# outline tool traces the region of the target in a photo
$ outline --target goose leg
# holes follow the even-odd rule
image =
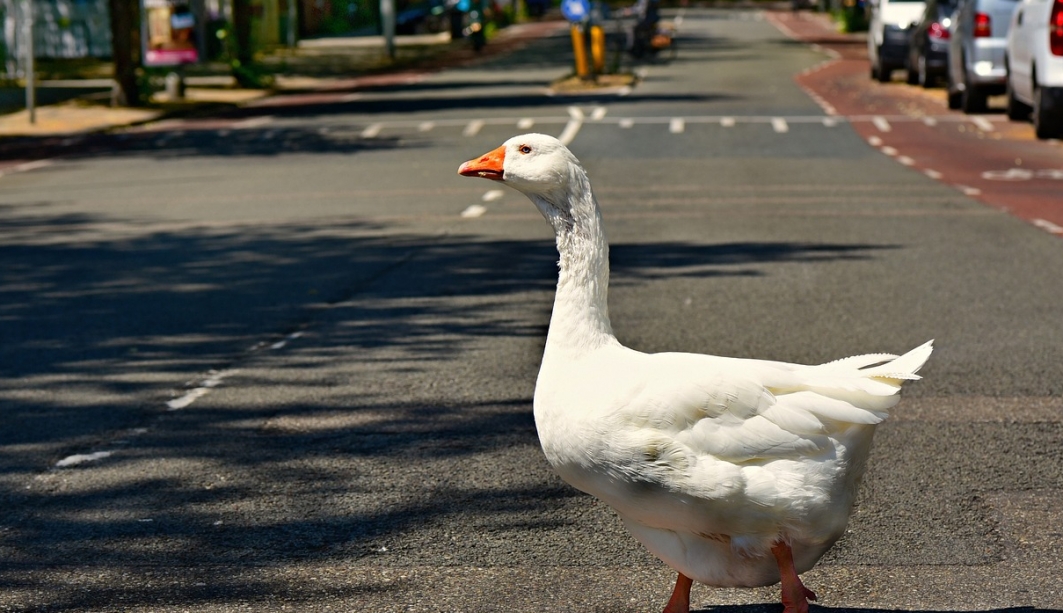
[[[816,595],[803,585],[795,569],[791,547],[786,543],[781,541],[771,548],[780,570],[782,601],[784,608],[784,613],[808,613],[809,609],[808,600],[817,601]]]
[[[663,612],[664,613],[689,613],[690,592],[692,584],[692,580],[679,572],[674,590]]]

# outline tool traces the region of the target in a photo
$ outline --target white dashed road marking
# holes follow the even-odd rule
[[[486,213],[487,209],[483,206],[478,204],[474,204],[469,206],[461,212],[460,216],[463,218],[477,218],[481,216]]]
[[[183,409],[189,406],[201,397],[205,395],[213,388],[221,384],[224,379],[236,371],[231,370],[214,372],[207,378],[201,381],[197,387],[191,389],[181,396],[165,403],[169,411],[173,411]],[[299,333],[294,333],[288,336],[286,340],[290,340],[302,335]]]
[[[889,123],[885,118],[880,116],[875,116],[877,117],[872,118],[872,122],[877,129],[882,132],[887,132],[891,131],[891,127]]]
[[[773,130],[777,133],[785,133],[789,131],[789,126],[785,119],[779,117],[771,118],[771,123]]]
[[[60,468],[64,468],[68,467],[96,461],[110,457],[115,452],[109,451],[100,451],[87,454],[76,454],[68,456],[56,462],[55,467]]]
[[[485,121],[476,119],[469,122],[465,127],[463,131],[463,136],[467,137],[471,137],[477,135],[484,125]]]
[[[572,142],[582,126],[584,115],[580,108],[573,106],[569,106],[568,111],[570,118],[558,139],[563,144],[566,146]]]
[[[669,124],[669,131],[674,134],[682,133],[685,129],[685,121],[681,118],[672,118]]]
[[[1031,221],[1034,225],[1043,229],[1053,234],[1063,234],[1063,227],[1046,220],[1038,218]]]
[[[19,164],[13,167],[16,171],[21,172],[29,171],[44,168],[53,165],[53,161],[45,159],[43,160],[38,160]]]
[[[984,132],[990,132],[994,130],[992,123],[984,117],[976,116],[971,116],[970,121],[980,130]]]
[[[250,129],[266,125],[274,121],[274,116],[262,116],[260,117],[255,117],[240,121],[233,124],[233,128],[238,129]]]

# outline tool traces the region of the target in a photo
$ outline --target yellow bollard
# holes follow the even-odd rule
[[[594,25],[590,29],[592,58],[595,74],[604,74],[605,70],[605,57],[606,53],[605,34],[602,26]]]
[[[588,79],[591,77],[587,61],[587,56],[582,29],[577,25],[571,25],[571,35],[573,44],[576,68],[577,75],[582,79]]]

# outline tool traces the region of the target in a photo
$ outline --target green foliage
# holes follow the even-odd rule
[[[868,31],[868,23],[865,11],[862,7],[857,6],[851,0],[847,0],[842,8],[832,11],[832,15],[835,21],[838,22],[840,30],[847,33]]]
[[[240,87],[251,89],[266,89],[270,87],[274,84],[275,78],[271,70],[257,63],[243,64],[238,60],[233,59],[231,63],[232,74]]]

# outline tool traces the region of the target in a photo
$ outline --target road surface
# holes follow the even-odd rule
[[[457,165],[526,130],[566,136],[595,183],[612,246],[611,315],[620,340],[644,351],[679,350],[812,363],[872,351],[901,352],[934,337],[939,348],[890,420],[881,426],[850,531],[805,579],[825,610],[880,611],[1063,610],[1061,510],[1063,499],[1063,242],[1056,236],[884,155],[845,114],[830,115],[794,78],[829,57],[783,34],[758,12],[688,9],[682,15],[679,58],[648,66],[633,91],[568,98],[544,95],[544,86],[567,71],[564,31],[505,58],[427,75],[413,82],[247,109],[238,115],[131,130],[1,178],[0,367],[0,611],[653,611],[663,606],[675,577],[634,542],[607,508],[561,483],[541,457],[531,416],[531,396],[551,304],[556,258],[548,226],[518,193],[456,175]],[[694,607],[736,613],[778,611],[776,589],[724,590],[695,586]]]

